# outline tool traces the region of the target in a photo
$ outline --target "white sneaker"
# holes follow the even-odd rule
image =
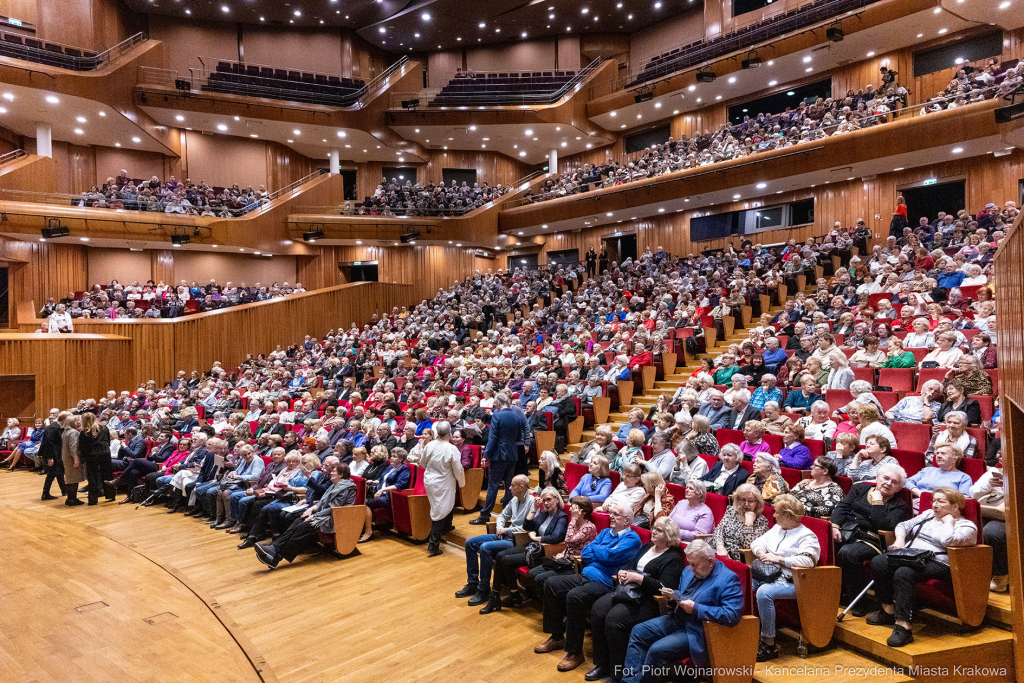
[[[1003,575],[1001,576],[993,576],[993,577],[990,583],[990,591],[998,593],[1004,593],[1008,592],[1008,575]]]

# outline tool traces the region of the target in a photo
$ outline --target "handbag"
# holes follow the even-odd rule
[[[859,529],[859,524],[854,520],[846,520],[840,527],[840,534],[841,544],[849,543],[856,535]]]
[[[760,559],[755,559],[750,566],[751,578],[760,583],[773,583],[777,581],[782,574],[782,569],[781,565],[764,561]]]
[[[575,573],[575,565],[572,560],[565,558],[543,557],[541,561],[541,565],[545,570],[552,571],[564,571],[569,570]]]
[[[624,584],[618,584],[613,592],[612,599],[613,603],[636,603],[640,602],[642,595],[640,584],[635,582],[631,582]]]
[[[903,548],[893,549],[888,551],[888,560],[891,565],[898,567],[908,567],[917,570],[923,570],[935,555],[934,551],[921,548],[911,548],[909,547],[916,538],[917,534],[927,519],[922,519],[911,531],[909,538],[907,539]]]
[[[540,566],[545,556],[543,545],[540,541],[531,541],[525,548],[526,561],[527,567],[532,568]]]
[[[923,369],[935,369],[939,367],[938,361],[922,361],[919,367]]]

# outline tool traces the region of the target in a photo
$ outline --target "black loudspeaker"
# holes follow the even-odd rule
[[[183,79],[175,79],[175,85],[176,89],[182,91],[191,91],[191,82],[187,80]]]

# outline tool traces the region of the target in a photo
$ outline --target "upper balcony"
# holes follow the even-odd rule
[[[72,71],[93,71],[113,62],[147,41],[146,36],[141,32],[102,52],[42,40],[14,31],[0,29],[0,57],[29,62]]]

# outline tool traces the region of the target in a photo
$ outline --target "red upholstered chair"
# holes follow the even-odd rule
[[[993,390],[993,395],[998,395],[999,391],[999,387],[998,383],[999,379],[999,369],[986,369],[985,371],[989,376],[992,382]]]
[[[976,439],[977,443],[977,448],[975,453],[975,457],[983,458],[987,449],[987,445],[988,435],[985,429],[978,427],[967,427],[966,430],[968,434]]]
[[[764,433],[763,439],[769,446],[771,453],[776,455],[780,452],[784,445],[784,442],[782,436],[774,434]]]
[[[979,403],[982,421],[987,422],[992,420],[994,413],[994,397],[991,395],[969,395],[968,398],[976,399]]]
[[[809,450],[813,458],[817,458],[826,454],[824,441],[815,439],[805,439],[803,443]]]
[[[799,630],[798,654],[803,658],[807,653],[807,643],[817,648],[825,648],[830,642],[835,628],[840,599],[842,570],[835,566],[830,521],[804,516],[801,522],[818,537],[821,550],[818,565],[812,568],[793,569],[794,584],[796,589],[796,600],[776,600],[777,626],[786,625]]]
[[[878,379],[877,386],[890,387],[891,391],[914,392],[914,370],[910,368],[880,368],[878,371]]]
[[[719,460],[716,456],[701,453],[697,453],[699,457],[704,460],[710,470]]]
[[[825,394],[825,399],[829,407],[830,414],[844,407],[852,401],[852,395],[849,390],[833,389],[828,389]]]
[[[584,476],[588,473],[589,469],[587,465],[576,463],[568,462],[563,465],[567,488],[571,491],[577,486]]]
[[[937,380],[941,383],[948,372],[948,369],[942,368],[922,368],[918,370],[917,389],[919,392],[926,382],[933,380]]]
[[[413,471],[409,487],[401,491],[393,491],[390,495],[392,518],[393,525],[396,531],[411,536],[414,540],[423,541],[428,537],[431,525],[429,501],[426,494],[423,478],[425,470],[414,465],[408,465]]]
[[[980,457],[966,458],[961,460],[958,469],[968,474],[971,478],[975,484],[984,474],[986,470],[986,465],[984,460]]]
[[[25,440],[27,429],[25,426],[19,426],[19,435],[17,439],[9,440],[5,447],[5,450],[0,451],[0,456],[5,458],[11,454],[17,445]]]
[[[790,488],[796,486],[798,482],[803,479],[803,470],[785,467],[781,467],[781,473],[783,478]]]
[[[874,386],[875,384],[875,369],[868,367],[866,368],[853,368],[854,376],[855,380],[862,380],[868,382]],[[880,383],[878,384],[885,387]]]
[[[947,548],[952,581],[948,582],[935,579],[919,582],[916,587],[916,595],[919,604],[935,607],[943,611],[955,613],[963,624],[970,627],[977,627],[982,623],[987,610],[992,567],[993,551],[991,546],[983,545],[981,533],[983,523],[979,502],[968,497],[964,517],[975,523],[978,528],[978,546]],[[920,510],[930,509],[932,502],[932,492],[921,492]]]
[[[482,484],[484,471],[480,463],[482,455],[482,446],[471,445],[470,448],[473,452],[473,461],[469,468],[464,469],[464,477],[465,485],[459,489],[459,503],[464,510],[469,511],[474,510],[479,503],[479,496],[482,489]]]
[[[838,483],[844,494],[848,494],[851,488],[853,483],[851,478],[844,476],[840,475],[836,477],[836,482]]]
[[[884,412],[891,410],[900,400],[900,394],[895,391],[890,392],[882,391],[876,391],[872,393],[878,400],[881,405]]]
[[[715,432],[715,436],[720,446],[732,443],[738,445],[742,443],[745,439],[743,432],[739,430],[721,428]]]
[[[924,468],[925,462],[923,452],[916,451],[905,449],[893,449],[892,454],[907,473],[908,477],[920,472]]]
[[[930,443],[932,435],[931,426],[917,423],[894,422],[889,426],[899,445],[900,449],[924,453],[927,449]]]
[[[724,516],[726,509],[729,504],[729,497],[723,495],[712,493],[708,493],[705,502],[711,510],[713,515],[715,526],[719,523]]]

